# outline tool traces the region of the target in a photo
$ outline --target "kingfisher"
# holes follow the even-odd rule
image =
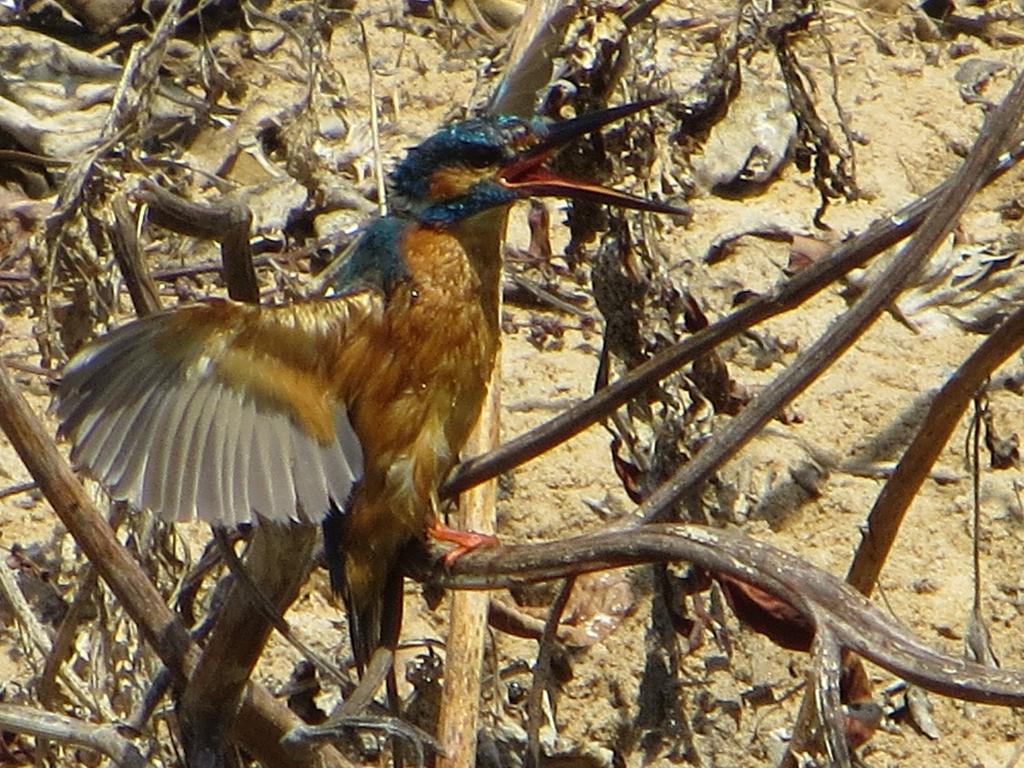
[[[252,522],[322,524],[332,586],[345,598],[355,659],[362,669],[380,641],[388,584],[401,586],[400,550],[428,532],[467,548],[480,541],[440,525],[437,488],[456,461],[481,409],[499,345],[500,251],[508,209],[515,201],[535,196],[569,197],[659,213],[682,213],[672,206],[553,173],[547,162],[570,141],[654,104],[647,100],[556,122],[501,116],[471,118],[446,127],[411,149],[390,175],[390,213],[369,222],[334,277],[332,294],[284,305],[267,306],[217,299],[165,311],[130,322],[86,346],[66,364],[57,393],[58,432],[71,440],[74,465],[106,486],[112,496],[175,521],[200,519],[225,528]]]

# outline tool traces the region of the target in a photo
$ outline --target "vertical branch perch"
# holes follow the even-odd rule
[[[449,631],[446,651],[445,684],[442,695],[438,734],[445,753],[438,761],[439,768],[472,768],[475,764],[479,715],[481,676],[489,596],[487,592],[455,591],[452,596]],[[496,481],[492,480],[475,487],[462,495],[456,522],[457,528],[491,534],[495,533],[495,513],[497,498]],[[466,450],[474,455],[491,450],[498,444],[500,421],[500,352],[478,425],[466,445]]]

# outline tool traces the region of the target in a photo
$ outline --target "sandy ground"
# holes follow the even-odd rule
[[[982,340],[935,311],[908,314],[916,330],[889,313],[792,406],[801,419],[793,425],[774,424],[722,470],[721,479],[738,491],[733,517],[747,531],[840,576],[845,572],[862,524],[884,480],[845,469],[883,468],[898,458],[920,419],[928,397]],[[650,687],[660,684],[644,659],[650,644],[650,576],[639,568],[623,575],[630,610],[611,634],[590,648],[570,652],[573,676],[558,693],[548,749],[593,765],[686,763],[708,766],[769,766],[794,719],[808,658],[785,652],[728,618],[731,658],[712,640],[683,660],[678,681],[680,711],[649,712]],[[957,168],[956,146],[969,146],[983,119],[980,106],[965,103],[956,74],[973,58],[1004,65],[980,93],[997,102],[1023,63],[1021,48],[968,37],[924,43],[915,37],[912,13],[902,6],[890,14],[831,3],[826,9],[828,37],[838,63],[838,98],[855,136],[859,201],[835,201],[824,218],[836,238],[859,230],[926,191]],[[966,419],[943,452],[935,471],[954,481],[924,484],[882,577],[878,602],[932,646],[960,655],[972,598],[970,474],[965,459]],[[380,108],[385,157],[394,157],[471,99],[487,45],[476,37],[455,45],[425,22],[404,17],[399,2],[361,2]],[[664,224],[657,232],[706,313],[714,319],[726,311],[737,289],[764,290],[778,281],[789,258],[788,245],[749,238],[717,265],[704,266],[702,256],[720,234],[770,224],[811,235],[818,196],[808,176],[789,164],[762,194],[736,201],[697,191],[690,225]],[[506,477],[498,513],[498,532],[505,541],[537,541],[592,530],[633,509],[610,464],[608,432],[597,426]],[[502,356],[502,435],[516,436],[591,393],[601,336],[580,329],[576,318],[509,306]],[[931,698],[940,738],[930,739],[904,720],[887,724],[861,752],[869,766],[1008,766],[1024,744],[1024,721],[1018,712]],[[997,655],[1006,667],[1024,668],[1024,514],[1017,491],[1021,473],[1017,468],[982,473],[982,605]],[[724,351],[734,379],[750,388],[767,383],[848,306],[835,287],[796,311],[768,322],[763,331],[788,345],[778,361],[758,370],[749,346],[731,342]],[[0,550],[41,544],[59,592],[72,588],[73,553],[46,502],[29,491],[0,498]],[[356,129],[349,138],[348,178],[373,170],[365,153],[368,87],[357,25],[338,24],[329,41],[339,100]],[[699,13],[683,3],[668,2],[655,16],[660,27],[657,54],[668,87],[682,90],[698,78],[712,51],[673,24]],[[958,244],[1006,243],[1020,234],[1020,223],[1000,215],[1001,206],[1024,199],[1024,176],[1017,171],[977,197],[958,229]],[[535,658],[535,643],[492,633],[488,661],[509,672],[502,681],[487,676],[483,706],[497,734],[519,718],[522,710],[509,702],[508,682],[529,683],[516,669]],[[345,653],[344,614],[329,601],[325,576],[316,572],[287,618],[318,648]],[[237,65],[252,86],[240,99],[244,120],[255,120],[302,86],[280,75],[284,52]],[[0,613],[0,692],[19,700],[39,670],[5,608]],[[0,352],[9,363],[39,364],[29,301],[5,295]],[[815,99],[829,120],[834,119],[826,48],[815,38],[797,48],[819,89]],[[444,607],[431,614],[410,586],[406,636],[444,638]],[[1004,389],[990,394],[990,406],[1002,438],[1024,431],[1020,396]],[[297,657],[274,640],[257,674],[272,690],[283,686]],[[835,462],[813,497],[793,480],[792,470],[823,455]],[[35,372],[15,369],[13,374],[42,417],[48,405],[47,381]],[[7,442],[0,438],[0,489],[30,479]],[[561,338],[532,344],[529,331],[538,318],[556,318],[569,327]],[[902,696],[882,697],[893,676],[871,667],[877,700],[891,714],[903,706]],[[759,54],[748,65],[747,83],[771,76],[770,58]],[[525,209],[515,209],[509,239],[520,248],[526,243]],[[552,202],[553,241],[565,244],[560,202]],[[768,686],[773,701],[755,706],[743,697],[757,686]],[[207,538],[200,526],[184,527],[193,555]],[[214,136],[201,136],[188,152],[200,164]],[[347,226],[363,216],[348,211],[317,227]],[[1021,359],[1014,356],[1001,373],[1021,373]],[[187,259],[210,258],[210,251],[193,248]],[[183,256],[171,250],[160,255],[168,263]],[[281,31],[266,28],[267,47]],[[684,748],[690,730],[694,752]]]

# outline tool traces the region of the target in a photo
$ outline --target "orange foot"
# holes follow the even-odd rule
[[[464,531],[450,528],[436,518],[429,526],[427,530],[428,535],[436,540],[453,543],[457,546],[445,554],[444,563],[446,567],[450,567],[462,556],[481,547],[493,547],[501,545],[497,536],[469,531]]]

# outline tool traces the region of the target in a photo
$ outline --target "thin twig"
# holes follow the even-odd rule
[[[592,321],[594,317],[581,308],[558,296],[537,283],[521,275],[511,275],[511,287],[507,281],[505,291],[508,292],[512,287],[521,289],[535,298],[534,305],[538,299],[540,304],[579,318]]]
[[[980,459],[981,455],[981,432],[983,425],[983,411],[985,407],[982,402],[983,396],[977,393],[973,399],[974,407],[974,414],[970,432],[971,450],[972,492],[972,557],[973,597],[972,608],[976,617],[981,618],[981,563],[980,559],[981,527],[981,495],[980,491],[981,471]]]
[[[141,317],[158,312],[161,308],[158,289],[144,259],[138,240],[137,218],[132,212],[124,195],[118,195],[111,202],[114,221],[109,231],[109,239],[117,263],[129,292],[137,315]]]
[[[17,484],[0,489],[0,499],[7,498],[16,495],[33,491],[38,489],[38,484],[34,481],[28,481],[28,482]],[[12,367],[10,361],[3,361],[8,367]]]
[[[543,718],[543,700],[550,687],[552,651],[555,645],[557,630],[575,584],[575,576],[569,576],[564,581],[557,596],[549,610],[540,641],[537,658],[527,704],[527,750],[524,763],[527,768],[541,768],[540,742],[540,731]]]
[[[385,217],[388,211],[387,204],[387,198],[380,143],[377,97],[375,73],[370,59],[369,42],[365,25],[362,19],[357,19],[361,33],[361,47],[367,72],[368,80],[370,121],[374,169],[378,198],[378,214]]]
[[[326,722],[318,725],[303,725],[294,729],[285,736],[282,742],[285,746],[328,741],[339,739],[346,729],[359,728],[382,730],[412,742],[418,754],[422,754],[424,745],[430,746],[437,756],[444,756],[444,751],[440,742],[411,724],[406,724],[399,734],[392,726],[396,718],[364,714],[371,706],[375,693],[392,671],[394,663],[395,649],[382,645],[376,649],[357,686]]]
[[[63,159],[45,156],[30,152],[16,150],[4,149],[0,151],[0,162],[9,163],[24,163],[38,166],[60,168],[72,165],[72,161]]]
[[[54,709],[59,704],[56,680],[62,678],[65,672],[65,663],[71,656],[77,634],[95,592],[98,577],[95,569],[90,563],[78,573],[76,595],[60,624],[50,649],[46,656],[46,661],[38,682],[38,697],[41,704],[49,709]],[[103,715],[108,720],[114,719],[113,713],[109,708]],[[104,703],[106,699],[100,699],[100,703]]]
[[[82,746],[105,755],[122,768],[143,768],[147,763],[138,748],[124,738],[111,726],[101,726],[67,716],[9,703],[0,703],[0,727],[5,731],[30,734],[37,737]]]
[[[414,751],[415,765],[420,766],[426,765],[426,753],[425,746],[429,746],[435,755],[442,755],[440,744],[435,738],[421,729],[397,716],[375,714],[371,715],[357,714],[335,719],[323,724],[305,729],[289,736],[290,739],[309,740],[313,738],[317,740],[342,740],[349,736],[351,730],[358,729],[380,731],[404,744],[412,745]]]
[[[835,768],[850,768],[851,762],[850,751],[847,745],[841,699],[840,682],[842,666],[842,654],[838,643],[825,622],[817,622],[812,652],[813,660],[812,683],[818,716],[823,726],[824,742],[829,760],[829,765]]]
[[[156,223],[173,231],[193,236],[213,239],[221,244],[223,277],[231,299],[251,303],[259,303],[259,289],[253,264],[250,239],[253,218],[250,210],[246,205],[225,199],[215,203],[198,203],[187,200],[163,188],[154,182],[143,179],[135,196],[150,206],[150,218]]]
[[[255,582],[245,566],[234,550],[226,530],[222,528],[214,528],[214,536],[223,560],[236,580],[251,592],[249,596],[263,616],[278,632],[282,638],[313,664],[324,674],[330,677],[345,689],[354,687],[352,679],[342,669],[311,647],[298,636],[284,617]]]
[[[36,651],[45,659],[51,652],[52,647],[47,633],[33,612],[11,573],[11,569],[4,564],[0,564],[0,593],[10,606],[19,624]],[[98,710],[104,718],[110,720],[114,719],[113,712],[103,699],[97,701],[90,695],[88,687],[75,672],[63,666],[57,670],[57,676],[67,687],[76,703],[88,711]]]

